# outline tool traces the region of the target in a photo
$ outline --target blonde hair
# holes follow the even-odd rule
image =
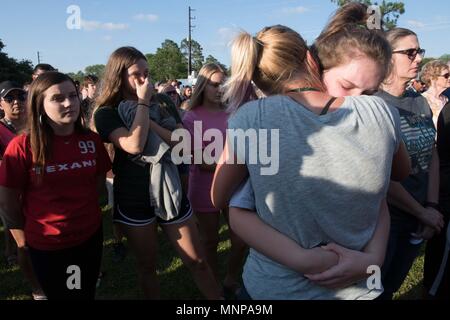
[[[375,61],[383,72],[381,81],[389,72],[392,54],[392,49],[381,30],[369,30],[367,24],[369,16],[367,12],[367,6],[361,3],[351,2],[338,9],[325,28],[316,40],[312,48],[319,60],[323,70],[328,70],[343,64],[356,57],[363,55]]]
[[[425,64],[421,72],[421,80],[428,86],[430,86],[432,80],[436,80],[440,75],[443,69],[444,70],[449,70],[449,66],[444,62],[440,60],[434,60]]]
[[[280,25],[263,28],[254,38],[248,32],[241,32],[233,42],[232,51],[231,76],[225,84],[224,89],[223,101],[227,103],[229,111],[233,111],[256,95],[252,86],[252,82],[267,95],[279,94],[284,92],[285,84],[298,74],[304,75],[305,85],[324,89],[316,66],[311,64],[307,58],[308,47],[306,43],[298,33],[287,27]]]
[[[195,89],[192,94],[189,104],[186,110],[191,110],[203,104],[204,97],[204,93],[205,89],[211,78],[215,73],[221,73],[226,75],[226,71],[221,68],[218,64],[212,63],[207,64],[203,65],[199,72],[199,74],[196,82]]]

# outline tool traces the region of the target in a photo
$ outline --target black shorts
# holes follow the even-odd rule
[[[189,201],[186,195],[183,194],[180,211],[179,215],[173,219],[169,220],[164,220],[160,218],[155,215],[153,207],[149,205],[137,205],[126,203],[124,204],[119,201],[114,204],[113,222],[120,223],[132,226],[143,226],[148,225],[156,221],[161,225],[176,224],[180,223],[185,221],[191,217],[193,212]]]

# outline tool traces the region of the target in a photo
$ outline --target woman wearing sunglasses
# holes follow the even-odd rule
[[[450,87],[450,82],[449,75],[450,77],[449,69],[448,65],[442,61],[438,60],[428,62],[423,68],[422,71],[422,79],[428,87],[427,91],[422,94],[427,100],[433,113],[433,121],[436,127],[439,114],[444,106],[449,100],[443,93],[446,89]]]
[[[436,233],[440,233],[445,223],[438,207],[439,185],[439,160],[435,146],[435,138],[436,132],[432,119],[432,114],[426,99],[419,94],[410,92],[406,90],[408,82],[416,77],[425,51],[420,48],[417,36],[412,30],[397,28],[387,32],[386,36],[393,50],[392,69],[377,95],[400,112],[402,136],[411,159],[412,173],[401,182],[391,181],[388,193],[388,203],[391,216],[391,226],[388,247],[384,264],[382,268],[382,281],[384,288],[383,299],[392,299],[394,293],[400,288],[420,250],[423,239],[429,239]]]

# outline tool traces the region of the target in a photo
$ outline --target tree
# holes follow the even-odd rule
[[[82,71],[78,71],[77,73],[72,73],[74,72],[68,73],[66,74],[70,77],[75,81],[77,81],[81,84],[83,82],[85,75]]]
[[[438,58],[431,57],[427,57],[423,58],[420,64],[420,68],[421,68],[427,63],[434,60],[441,60],[447,63],[448,62],[450,61],[450,54],[445,54]]]
[[[191,42],[191,48],[192,66],[192,70],[196,72],[198,74],[199,71],[205,62],[204,63],[203,49],[200,44],[196,41],[192,39]],[[180,48],[182,53],[186,59],[187,62],[189,58],[189,42],[187,39],[183,39],[180,45]]]
[[[445,54],[443,55],[439,58],[439,59],[445,62],[449,62],[450,60],[450,54]]]
[[[382,17],[382,25],[385,30],[389,30],[395,28],[397,24],[398,19],[405,11],[403,2],[394,2],[382,0],[380,5],[376,0],[373,4],[371,0],[356,0],[357,3],[358,2],[363,3],[369,6],[372,5],[379,5]],[[331,0],[331,2],[335,3],[339,6],[342,6],[350,2],[354,2],[355,0],[336,0]]]
[[[227,71],[227,67],[223,64],[219,62],[216,58],[211,55],[208,55],[206,59],[205,60],[204,64],[210,63],[214,63],[219,65],[223,70]]]
[[[101,64],[94,64],[96,65],[87,66],[84,73],[87,75],[94,75],[100,78],[102,77],[105,67],[105,65]]]
[[[167,39],[162,43],[161,48],[158,48],[155,54],[148,54],[146,55],[148,62],[149,67],[150,75],[153,80],[158,81],[168,80],[172,78],[178,79],[181,78],[186,78],[187,74],[187,61],[177,44],[171,40]]]
[[[22,85],[26,82],[31,81],[31,76],[33,72],[33,67],[32,62],[28,60],[24,60],[18,61],[14,58],[10,58],[3,50],[5,46],[3,42],[0,39],[0,82],[8,80],[17,82],[18,84]]]

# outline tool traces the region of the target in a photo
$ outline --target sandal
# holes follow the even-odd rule
[[[40,292],[32,292],[32,296],[33,300],[41,301],[44,300],[48,300],[46,295],[44,294],[46,293]]]

